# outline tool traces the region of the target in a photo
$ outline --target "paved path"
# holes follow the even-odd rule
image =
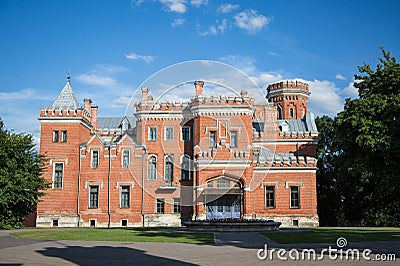
[[[25,265],[268,265],[284,265],[293,264],[293,261],[280,261],[275,256],[274,260],[259,260],[256,253],[267,244],[269,249],[290,248],[322,248],[328,245],[283,245],[277,244],[257,233],[251,232],[237,232],[215,233],[215,245],[202,245],[175,243],[132,243],[88,241],[47,241],[15,238],[9,235],[9,231],[0,231],[0,264]],[[373,261],[349,261],[331,260],[325,257],[323,262],[319,261],[296,261],[296,264],[305,265],[340,265],[349,264],[354,265],[379,264]],[[373,245],[379,246],[387,251],[400,250],[400,242],[374,242]],[[362,248],[372,244],[364,243],[350,243],[358,245]],[[396,265],[395,261],[389,264]]]

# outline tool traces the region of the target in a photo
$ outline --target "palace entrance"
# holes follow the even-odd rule
[[[243,198],[243,187],[240,181],[224,177],[220,177],[212,180],[208,182],[205,191],[206,215],[206,219],[222,219],[237,218],[241,218]]]

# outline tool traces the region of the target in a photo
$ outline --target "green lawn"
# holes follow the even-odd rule
[[[400,241],[400,228],[318,228],[314,229],[304,229],[304,231],[300,231],[272,232],[261,233],[275,242],[285,244],[290,243],[294,244],[307,243],[336,243],[336,240],[340,237],[346,238],[348,242],[382,241]]]
[[[181,243],[204,244],[214,243],[214,237],[212,233],[201,233],[179,232],[164,231],[162,228],[139,228],[137,229],[56,229],[58,230],[51,229],[47,230],[45,229],[30,231],[12,233],[11,235],[21,238],[30,238],[46,240],[71,240],[94,241],[107,241],[130,242],[168,242]]]

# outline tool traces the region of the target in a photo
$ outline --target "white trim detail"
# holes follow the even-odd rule
[[[135,188],[134,187],[134,181],[116,181],[116,184],[114,188],[118,189],[119,188],[122,186],[131,186],[131,189]]]
[[[95,185],[100,186],[98,187],[102,189],[104,188],[104,184],[102,180],[100,181],[85,181],[84,186],[85,190],[86,188],[87,190],[88,186],[97,186]]]
[[[306,187],[304,186],[304,182],[300,181],[286,181],[285,184],[285,188],[289,188],[291,185],[298,186],[302,188]]]

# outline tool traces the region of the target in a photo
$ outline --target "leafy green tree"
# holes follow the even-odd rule
[[[323,226],[337,226],[338,222],[337,215],[336,216],[339,206],[339,197],[337,189],[336,168],[336,160],[337,152],[334,146],[334,124],[335,120],[332,118],[325,115],[321,117],[317,117],[315,121],[319,132],[319,137],[317,151],[318,160],[317,167],[317,182],[318,210],[320,225]]]
[[[41,176],[44,171],[44,164],[46,160],[43,155],[39,155],[35,150],[35,146],[32,135],[26,134],[18,134],[5,130],[3,121],[0,118],[0,228],[10,229],[22,226],[23,217],[35,211],[39,197],[44,195],[43,190],[47,188],[49,184]]]
[[[337,169],[337,186],[341,199],[341,212],[343,216],[340,222],[343,225],[361,225],[398,226],[400,222],[400,199],[399,195],[400,185],[400,127],[399,123],[400,115],[400,66],[390,54],[381,48],[383,55],[379,60],[376,70],[371,69],[369,64],[358,67],[360,74],[354,76],[357,81],[354,85],[359,91],[359,99],[347,99],[343,111],[337,115],[335,130],[335,145],[340,148],[336,161]]]

